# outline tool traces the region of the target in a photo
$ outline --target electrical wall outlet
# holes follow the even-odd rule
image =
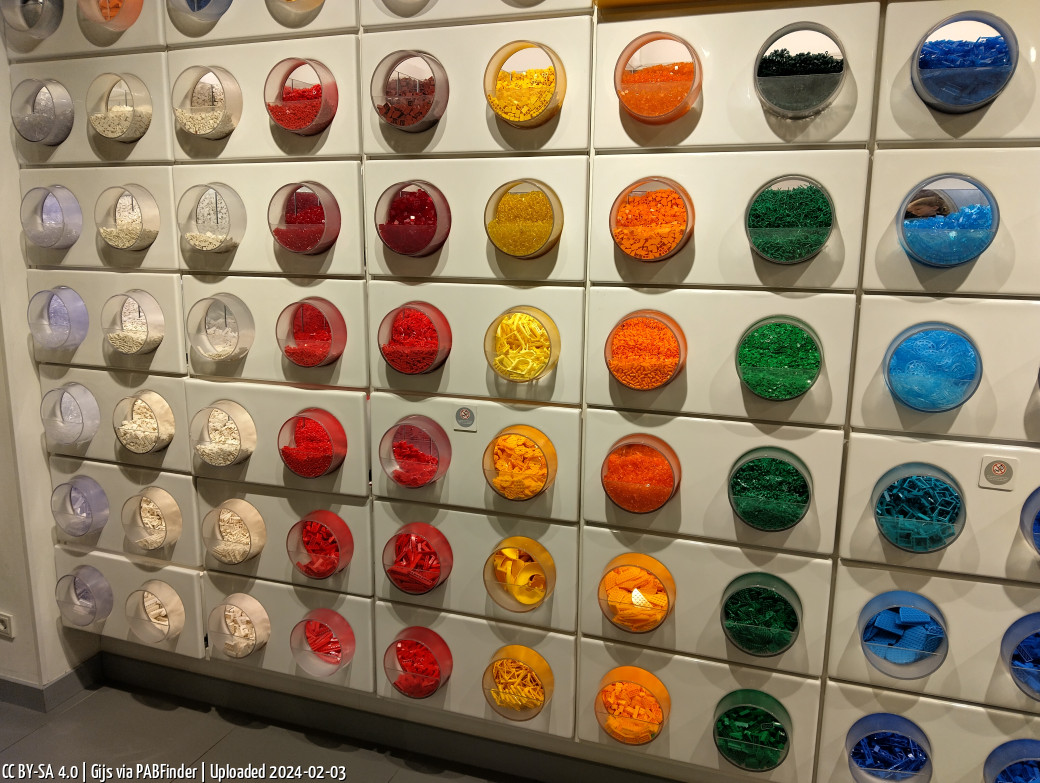
[[[14,639],[15,636],[14,631],[13,616],[10,614],[0,612],[0,638]]]

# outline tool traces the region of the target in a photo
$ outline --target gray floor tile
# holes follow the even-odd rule
[[[25,737],[47,722],[47,714],[11,704],[0,703],[0,751],[4,750]]]
[[[62,703],[55,706],[46,713],[48,721],[52,720],[64,711],[73,707],[97,692],[99,688],[83,689],[72,696]]]
[[[385,754],[351,744],[346,740],[330,735],[289,729],[258,722],[252,722],[247,725],[238,725],[224,738],[205,753],[199,761],[207,764],[207,778],[210,778],[208,765],[213,763],[243,766],[248,764],[259,765],[321,766],[327,769],[333,765],[345,767],[348,781],[360,783],[387,783],[399,768],[387,761]]]
[[[104,762],[110,764],[143,762],[190,763],[202,755],[231,731],[233,726],[221,719],[213,708],[186,704],[150,694],[134,694],[111,688],[102,688],[90,696],[51,717],[40,727],[0,753],[0,763],[37,763],[46,761],[52,764],[91,762]]]

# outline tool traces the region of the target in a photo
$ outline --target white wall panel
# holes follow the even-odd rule
[[[590,276],[593,282],[639,284],[741,286],[745,287],[851,289],[857,285],[863,222],[863,193],[866,187],[868,156],[863,150],[718,153],[600,156],[596,159],[591,213],[588,230],[590,237]],[[760,188],[773,178],[788,175],[809,176],[822,184],[834,202],[833,231],[818,256],[800,264],[782,265],[763,260],[753,252],[746,233],[746,210]],[[684,248],[671,258],[660,262],[642,262],[626,256],[614,243],[610,229],[610,210],[617,196],[634,182],[648,176],[664,176],[675,180],[689,192],[696,213],[693,235]]]
[[[195,374],[312,385],[364,388],[368,385],[368,346],[364,283],[359,280],[267,277],[184,276],[183,281],[186,314],[196,302],[219,293],[232,293],[246,304],[254,321],[255,333],[254,341],[245,357],[237,362],[217,362],[206,360],[193,350],[188,351],[190,367]],[[333,303],[345,320],[347,337],[346,346],[340,358],[330,364],[318,367],[299,367],[284,356],[277,340],[277,320],[283,309],[307,297],[321,297]]]
[[[128,597],[150,580],[163,581],[175,590],[183,605],[185,614],[183,630],[177,636],[148,646],[198,659],[204,656],[204,617],[202,611],[202,572],[171,565],[155,566],[155,564],[132,560],[119,554],[56,546],[54,552],[57,575],[59,579],[81,565],[91,566],[100,571],[112,589],[114,604],[109,616],[81,629],[118,639],[144,644],[131,629],[126,614],[125,607]]]
[[[368,431],[366,411],[367,404],[364,393],[335,390],[311,390],[286,386],[216,382],[191,379],[185,381],[185,393],[190,417],[219,400],[227,399],[237,402],[246,408],[256,428],[257,440],[255,451],[242,463],[217,468],[204,462],[195,454],[190,455],[192,469],[196,476],[221,480],[238,481],[329,493],[363,496],[368,494]],[[290,471],[282,461],[277,444],[279,430],[284,422],[306,408],[321,408],[333,415],[341,424],[347,436],[347,452],[343,463],[329,475],[316,478],[303,478]]]
[[[360,155],[360,146],[356,108],[359,103],[357,71],[358,37],[350,35],[316,37],[294,41],[273,41],[197,49],[171,50],[167,55],[170,85],[187,68],[195,66],[219,66],[229,71],[239,84],[243,95],[242,117],[236,129],[225,139],[211,140],[196,137],[181,130],[176,131],[175,153],[177,160],[229,160],[265,157],[278,158],[304,158]],[[279,127],[270,119],[263,97],[268,72],[286,57],[318,60],[332,72],[338,89],[338,107],[334,118],[326,129],[314,136],[302,136]]]
[[[375,391],[371,400],[373,495],[395,499],[426,502],[490,510],[496,513],[529,516],[574,522],[578,521],[581,447],[581,418],[578,410],[545,406],[541,407],[477,400],[461,400],[445,398],[409,398]],[[540,430],[551,442],[557,453],[557,474],[553,485],[536,497],[521,501],[509,500],[499,495],[488,485],[483,472],[483,454],[488,445],[502,429],[515,425],[527,425]],[[390,480],[380,466],[378,456],[379,441],[401,418],[412,415],[426,416],[441,426],[448,435],[452,449],[451,463],[445,477],[423,488],[405,488]],[[460,407],[467,407],[473,415],[474,425],[463,428],[456,424],[456,413]]]
[[[171,169],[164,166],[118,167],[112,166],[104,168],[44,169],[24,169],[20,172],[19,181],[23,197],[31,188],[62,185],[71,191],[79,203],[83,220],[82,233],[72,247],[65,250],[41,248],[29,242],[24,235],[20,237],[23,257],[28,266],[60,266],[64,268],[110,268],[128,271],[143,270],[177,270],[180,266],[176,249],[179,233],[177,226]],[[95,206],[101,194],[109,188],[125,186],[134,183],[146,189],[155,200],[159,213],[158,235],[149,247],[140,251],[122,250],[111,247],[100,237],[95,220]]]
[[[703,656],[811,676],[822,675],[832,564],[827,560],[743,550],[739,548],[587,527],[582,538],[581,631],[586,635],[632,644]],[[779,577],[793,588],[802,604],[802,614],[796,639],[790,649],[777,656],[761,657],[747,654],[727,640],[721,621],[724,592],[732,580],[742,575],[763,572]],[[673,576],[676,586],[675,604],[669,616],[654,630],[639,635],[624,631],[612,624],[602,612],[598,602],[598,586],[606,566],[613,558],[627,553],[641,553],[659,560]]]
[[[758,425],[750,423],[591,409],[586,412],[584,459],[583,516],[588,523],[643,532],[705,537],[729,543],[822,553],[833,551],[838,506],[843,445],[843,437],[840,431]],[[804,518],[786,531],[761,532],[742,522],[733,511],[728,498],[729,474],[738,459],[749,450],[762,447],[779,447],[796,454],[807,466],[813,481],[810,505]],[[613,444],[622,437],[643,432],[661,438],[673,448],[680,460],[682,475],[676,495],[657,511],[640,515],[626,511],[614,504],[602,489],[601,468]]]
[[[830,642],[829,674],[837,679],[1026,711],[1034,711],[1036,703],[1019,690],[1000,656],[1000,642],[1007,628],[1020,617],[1040,610],[1040,588],[982,582],[842,565],[838,569]],[[862,607],[874,596],[892,590],[903,590],[918,593],[934,603],[945,616],[949,649],[946,659],[934,673],[920,679],[900,680],[881,673],[869,663],[862,649],[857,624]]]
[[[376,500],[373,510],[373,553],[375,560],[376,595],[380,599],[481,616],[509,623],[546,627],[573,633],[576,628],[576,617],[579,600],[577,587],[579,531],[574,527],[503,515],[485,515],[405,502]],[[484,564],[502,540],[514,536],[528,537],[543,545],[552,557],[556,570],[556,586],[554,592],[538,607],[523,613],[512,612],[502,608],[489,597],[483,581]],[[447,537],[453,553],[452,572],[442,585],[423,595],[406,594],[392,584],[381,568],[382,549],[401,526],[413,522],[424,522],[432,525]]]
[[[364,100],[360,105],[365,152],[369,155],[401,153],[405,154],[515,151],[555,151],[580,150],[589,147],[590,75],[592,25],[588,16],[547,20],[515,21],[494,24],[438,28],[435,37],[427,30],[407,30],[371,33],[364,36],[361,65]],[[544,124],[534,128],[516,128],[498,119],[486,101],[483,90],[484,69],[494,53],[501,47],[515,40],[527,40],[546,45],[560,56],[567,76],[566,93],[559,113]],[[403,132],[382,123],[368,99],[369,82],[377,63],[393,51],[414,49],[429,53],[439,60],[447,72],[450,88],[449,108],[435,127],[420,133]]]
[[[742,8],[724,13],[701,12],[668,14],[664,18],[603,21],[597,27],[597,50],[593,144],[598,150],[755,144],[793,144],[866,143],[870,130],[879,9],[875,2],[812,6],[811,11],[784,3],[779,7],[750,9]],[[753,81],[757,51],[774,32],[792,23],[813,21],[834,31],[845,48],[847,77],[833,104],[818,116],[798,121],[783,120],[767,113],[756,96]],[[699,54],[704,71],[702,94],[692,109],[681,119],[665,125],[648,125],[631,118],[619,105],[613,82],[613,68],[624,47],[641,34],[662,28],[687,40]]]
[[[109,506],[109,520],[101,531],[79,537],[70,536],[54,524],[53,530],[56,543],[81,547],[89,547],[197,568],[203,566],[200,519],[196,512],[195,490],[190,476],[154,470],[56,456],[49,459],[51,485],[55,488],[78,476],[90,477],[104,490]],[[158,487],[169,493],[177,504],[182,518],[182,528],[179,538],[173,545],[154,550],[145,550],[126,539],[121,522],[121,512],[124,504],[146,488]]]
[[[1023,300],[1007,301],[963,298],[931,298],[870,295],[864,297],[861,310],[851,414],[852,427],[933,435],[961,435],[983,440],[1040,440],[1040,388],[1037,384],[1040,350],[1019,336],[1040,331],[1040,302]],[[983,368],[981,381],[973,396],[958,408],[940,413],[922,413],[896,402],[885,384],[883,372],[884,355],[891,342],[906,328],[922,322],[945,322],[964,330],[976,345]]]
[[[204,550],[202,555],[207,569],[291,585],[365,596],[372,595],[373,554],[371,535],[371,506],[367,499],[279,488],[252,486],[208,479],[198,479],[197,486],[198,517],[200,526],[208,513],[230,499],[243,499],[254,507],[262,517],[267,537],[265,546],[256,557],[234,565],[221,562]],[[349,526],[354,548],[349,565],[343,570],[325,579],[311,579],[297,570],[287,552],[286,539],[291,527],[306,515],[316,510],[327,510],[339,516]]]
[[[616,748],[620,745],[601,730],[593,712],[601,678],[616,666],[631,665],[646,669],[661,680],[670,693],[672,706],[671,713],[659,736],[646,745],[625,748],[632,758],[668,758],[692,764],[702,769],[688,771],[706,780],[715,780],[714,774],[748,780],[788,781],[802,783],[811,777],[814,762],[818,703],[821,685],[819,681],[611,643],[582,639],[579,648],[581,665],[577,704],[579,740]],[[746,688],[761,690],[781,702],[792,718],[791,747],[786,760],[772,772],[742,773],[722,757],[714,743],[712,733],[715,706],[728,692]]]
[[[964,143],[978,140],[1021,139],[1040,136],[1040,100],[1037,96],[1040,67],[1036,55],[1040,42],[1040,5],[1016,0],[993,0],[981,6],[971,0],[945,0],[941,3],[919,1],[890,3],[887,8],[880,79],[881,87],[877,109],[877,139],[882,142],[922,141]],[[1010,24],[1018,40],[1020,54],[1016,72],[1002,94],[988,107],[964,114],[945,114],[933,111],[922,102],[912,87],[910,77],[911,62],[920,39],[934,26],[956,12],[983,10],[1001,17]]]
[[[196,20],[172,15],[167,7],[165,18],[165,32],[167,42],[170,48],[222,43],[253,39],[269,39],[334,34],[357,30],[358,22],[357,7],[353,0],[326,0],[317,11],[302,15],[299,23],[287,16],[283,17],[286,21],[279,20],[266,8],[260,10],[257,3],[232,2],[225,14],[215,23],[200,23]]]
[[[180,277],[170,274],[146,274],[140,273],[29,269],[27,275],[30,298],[36,292],[61,286],[71,287],[83,299],[90,320],[86,339],[72,352],[45,348],[33,343],[33,353],[38,362],[75,364],[145,372],[149,371],[182,374],[186,372],[184,335]],[[144,290],[156,300],[162,311],[164,336],[158,347],[150,353],[125,354],[115,350],[104,334],[102,315],[104,303],[111,297],[129,292],[134,289]],[[150,330],[158,325],[149,323]]]
[[[428,278],[473,278],[538,282],[585,281],[588,158],[575,156],[467,159],[457,160],[375,160],[367,162],[365,168],[365,207],[366,257],[370,262],[373,276]],[[487,237],[484,220],[484,205],[498,187],[518,178],[540,179],[556,192],[563,207],[563,231],[556,246],[544,255],[533,259],[517,259],[498,251]],[[417,179],[429,182],[443,192],[451,211],[451,230],[442,248],[428,256],[414,258],[397,254],[383,244],[377,232],[376,205],[381,194],[394,184]]]
[[[1033,250],[1040,242],[1040,211],[1035,200],[1027,194],[1029,186],[1021,172],[1040,166],[1040,151],[1027,149],[961,149],[954,156],[943,150],[885,150],[876,152],[873,166],[863,285],[868,290],[887,290],[941,294],[1002,294],[1018,296],[1035,296],[1040,293],[1040,271],[1032,261]],[[977,260],[946,269],[930,267],[911,261],[898,242],[899,209],[903,201],[920,182],[952,171],[977,179],[993,193],[999,213],[999,226],[993,242]]]
[[[223,656],[211,646],[207,652],[210,659],[225,666],[233,666],[291,675],[336,687],[369,692],[373,690],[373,654],[372,599],[273,583],[234,575],[208,572],[203,580],[204,611],[203,622],[207,621],[209,614],[233,593],[247,593],[260,602],[270,619],[271,633],[267,644],[244,658],[232,659]],[[328,677],[316,678],[303,671],[295,662],[290,646],[290,635],[293,628],[310,610],[327,607],[340,614],[350,625],[356,640],[355,654],[350,663]]]
[[[1040,557],[1020,533],[1019,516],[1026,500],[1039,484],[1036,477],[1040,471],[1040,456],[1035,449],[1003,445],[932,439],[901,438],[854,433],[851,438],[844,490],[841,550],[842,557],[882,564],[986,577],[1040,582]],[[950,473],[960,486],[967,514],[964,530],[946,549],[930,554],[912,554],[890,544],[879,532],[871,504],[873,489],[885,472],[902,464],[919,462],[937,466]],[[1011,490],[979,480],[983,466],[998,458],[1014,461]]]
[[[187,473],[191,466],[188,433],[190,418],[185,406],[184,379],[140,372],[96,370],[64,367],[57,365],[39,365],[41,394],[69,383],[77,383],[86,387],[94,396],[100,411],[100,423],[96,434],[89,443],[76,446],[47,443],[45,436],[41,438],[51,453]],[[121,400],[143,390],[150,390],[160,394],[171,408],[175,419],[175,433],[171,442],[165,449],[153,453],[137,454],[123,447],[115,435],[113,414],[116,406]]]
[[[728,291],[598,288],[591,290],[587,349],[586,402],[595,406],[742,417],[764,421],[837,425],[844,421],[855,302],[853,295]],[[735,355],[744,331],[759,320],[774,315],[793,316],[809,324],[819,337],[822,360],[821,373],[809,391],[789,401],[766,401],[744,388],[736,368]],[[603,348],[611,330],[626,315],[640,309],[660,310],[677,321],[686,336],[689,349],[685,369],[665,387],[649,392],[629,389],[613,380],[603,359]]]
[[[537,716],[524,722],[509,722],[524,733],[544,732],[563,737],[574,736],[574,696],[577,677],[575,661],[575,640],[573,636],[429,610],[377,601],[375,611],[376,691],[381,697],[413,703],[416,715],[425,714],[423,720],[436,723],[438,719],[430,715],[429,710],[449,711],[505,724],[508,720],[497,715],[486,702],[482,686],[482,675],[497,650],[506,645],[517,644],[531,647],[546,660],[553,672],[554,694]],[[452,675],[436,693],[422,700],[410,700],[395,690],[382,670],[382,655],[398,632],[410,626],[427,627],[439,634],[451,650],[453,665]]]
[[[10,125],[10,134],[19,162],[29,166],[45,165],[140,163],[173,162],[173,116],[170,100],[170,84],[167,79],[165,57],[160,53],[143,53],[75,60],[59,59],[46,62],[16,65],[10,70],[13,87],[28,78],[56,79],[65,87],[73,101],[75,114],[73,127],[67,139],[59,145],[51,146],[26,141]],[[142,80],[148,90],[151,107],[151,123],[139,141],[129,143],[106,138],[96,133],[89,121],[89,108],[86,104],[88,88],[96,78],[107,73],[133,75]],[[126,34],[148,19],[149,14],[143,12],[141,18]],[[68,12],[75,13],[75,8],[70,7]]]
[[[487,397],[520,402],[541,402],[577,404],[581,398],[584,290],[573,287],[478,286],[448,283],[422,286],[376,280],[368,285],[370,357],[373,388],[399,391]],[[483,349],[485,332],[499,315],[509,309],[521,305],[535,306],[549,315],[559,330],[561,342],[560,360],[555,369],[536,381],[521,384],[507,381],[496,374],[487,363]],[[380,353],[377,339],[379,324],[387,313],[411,301],[422,301],[437,307],[450,323],[453,341],[451,353],[441,368],[422,375],[405,375],[389,368]]]

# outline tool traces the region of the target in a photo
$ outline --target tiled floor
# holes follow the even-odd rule
[[[460,766],[451,768],[437,761],[383,748],[357,746],[340,737],[272,725],[240,713],[151,694],[104,687],[80,694],[46,715],[0,702],[0,765],[11,763],[87,764],[98,763],[110,765],[162,762],[175,765],[205,763],[207,782],[211,763],[237,766],[271,764],[342,766],[350,783],[431,783],[436,780],[457,783],[525,783],[519,779],[504,777]]]

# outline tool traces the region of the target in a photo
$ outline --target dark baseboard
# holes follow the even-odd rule
[[[599,783],[670,783],[662,778],[535,749],[448,730],[288,694],[184,671],[105,652],[100,655],[106,683],[166,694],[187,700],[254,715],[271,723],[304,728],[340,735],[360,744],[392,748],[449,762],[458,769],[462,758],[476,777],[489,770],[498,773],[502,782],[517,781],[516,771],[523,770],[523,779],[554,783],[595,779]]]
[[[100,685],[103,679],[101,654],[92,657],[59,679],[45,686],[36,686],[0,678],[0,702],[12,704],[41,712],[47,712],[59,706],[80,692]]]

